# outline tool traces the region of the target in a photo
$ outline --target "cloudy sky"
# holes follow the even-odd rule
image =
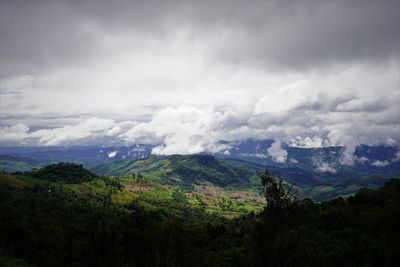
[[[282,141],[293,146],[313,147],[344,145],[350,154],[359,143],[372,144],[400,142],[400,100],[399,59],[400,37],[399,1],[177,1],[36,1],[2,0],[0,8],[0,121],[1,145],[120,145],[136,143],[151,143],[159,146],[152,152],[159,154],[214,152],[224,149],[217,141],[242,139],[247,137],[277,139],[273,148],[278,150]]]

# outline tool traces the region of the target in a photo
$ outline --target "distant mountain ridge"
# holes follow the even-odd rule
[[[252,163],[255,169],[257,164],[263,167],[268,166],[272,169],[287,169],[286,173],[296,172],[293,168],[301,168],[297,171],[302,177],[305,171],[309,177],[328,179],[335,178],[346,179],[374,175],[379,175],[385,177],[391,177],[400,175],[400,147],[387,145],[373,146],[361,145],[356,148],[353,166],[341,164],[341,158],[343,147],[304,148],[298,147],[290,147],[282,142],[282,149],[287,150],[287,157],[285,162],[277,162],[268,154],[267,150],[274,141],[268,140],[245,139],[240,141],[222,142],[231,148],[212,155],[231,161],[245,161],[248,168]],[[57,162],[72,162],[82,164],[90,169],[99,165],[118,161],[142,159],[151,156],[153,145],[136,144],[131,146],[119,147],[98,147],[94,146],[84,147],[0,147],[0,169],[8,172],[17,171],[26,171],[33,167],[38,167]]]
[[[237,165],[210,155],[198,154],[200,155],[190,155],[154,156],[149,157],[145,159],[135,160],[128,160],[99,165],[93,169],[94,172],[103,175],[131,175],[135,173],[140,173],[153,175],[157,175],[163,179],[173,181],[180,181],[186,184],[192,184],[198,182],[209,182],[221,186],[250,186],[250,179],[255,173],[255,170]]]
[[[377,188],[383,185],[388,178],[380,175],[374,175],[342,178],[322,177],[299,167],[269,165],[265,165],[235,158],[222,158],[208,154],[196,154],[192,155],[150,156],[143,159],[113,161],[93,167],[88,171],[84,170],[82,166],[66,163],[53,164],[30,174],[46,180],[61,181],[69,183],[80,182],[80,179],[89,180],[93,178],[92,171],[98,175],[113,176],[119,176],[124,179],[136,179],[139,184],[141,180],[145,185],[150,181],[155,184],[172,188],[183,188],[187,190],[209,190],[197,188],[210,185],[229,190],[242,190],[256,192],[260,192],[260,181],[257,173],[266,170],[273,173],[288,183],[294,183],[300,197],[309,197],[315,200],[320,201],[336,197],[349,195],[364,187]],[[37,163],[25,158],[6,155],[0,155],[0,163],[2,159],[26,160],[26,164],[31,163]],[[21,163],[15,160],[14,164]]]
[[[257,174],[266,170],[283,179],[286,183],[293,184],[301,197],[310,197],[316,200],[325,200],[339,196],[352,194],[362,187],[378,188],[386,182],[387,178],[378,175],[346,179],[323,179],[305,170],[298,167],[284,167],[280,168],[273,165],[263,165],[238,159],[222,159],[212,155],[207,155],[200,154],[196,155],[151,156],[145,159],[118,161],[100,165],[92,169],[96,173],[100,175],[115,176],[121,176],[148,177],[162,184],[168,184],[174,186],[192,187],[194,185],[207,183],[226,188],[238,188],[259,191],[261,183]]]

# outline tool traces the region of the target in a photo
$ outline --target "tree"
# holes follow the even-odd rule
[[[288,208],[294,200],[295,192],[293,189],[294,183],[292,183],[289,185],[285,184],[282,179],[278,179],[272,174],[267,170],[264,172],[259,174],[263,188],[263,192],[267,203],[267,209],[272,210],[282,210]]]

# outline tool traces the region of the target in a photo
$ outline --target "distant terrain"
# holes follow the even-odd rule
[[[277,162],[266,152],[274,141],[270,140],[260,140],[249,139],[241,141],[225,142],[230,148],[219,153],[213,154],[157,156],[150,153],[155,146],[138,144],[124,147],[12,147],[0,147],[0,169],[8,173],[29,171],[33,168],[39,168],[57,162],[71,162],[83,165],[99,175],[126,176],[141,173],[155,184],[179,188],[188,191],[193,190],[195,185],[204,184],[228,190],[244,190],[259,194],[257,187],[258,183],[255,179],[257,172],[268,170],[279,176],[288,183],[295,183],[299,196],[312,198],[318,201],[325,200],[339,196],[346,196],[354,193],[362,187],[378,188],[384,184],[388,179],[400,176],[400,150],[398,146],[391,146],[387,145],[373,146],[362,145],[356,148],[353,164],[348,165],[340,163],[343,152],[343,147],[309,148],[290,147],[286,145],[281,146],[287,151],[287,157],[285,162]]]

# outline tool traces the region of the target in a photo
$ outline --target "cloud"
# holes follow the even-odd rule
[[[321,163],[321,165],[316,168],[316,171],[322,173],[330,173],[334,174],[337,173],[337,170],[332,167],[327,163]]]
[[[389,161],[385,160],[383,160],[385,161],[377,160],[373,162],[372,161],[371,165],[377,167],[384,167],[390,164]]]
[[[130,129],[120,136],[127,142],[133,143],[137,142],[144,143],[160,144],[152,150],[153,154],[161,155],[182,154],[191,154],[205,152],[210,152],[215,153],[230,148],[226,145],[218,143],[222,138],[223,121],[228,118],[228,114],[217,112],[208,112],[192,107],[183,106],[176,108],[168,108],[159,112],[151,121],[140,123]]]
[[[27,125],[21,124],[15,124],[17,125],[10,126],[0,127],[0,143],[3,144],[17,144],[24,143],[25,140],[28,136],[29,127]]]
[[[372,73],[364,66],[360,66],[349,69],[338,74],[333,78],[310,75],[304,82],[297,82],[284,86],[278,90],[272,90],[267,96],[260,99],[256,104],[252,115],[249,120],[250,128],[265,129],[265,133],[271,137],[284,136],[283,140],[291,146],[310,147],[343,146],[344,148],[341,160],[342,164],[351,165],[355,163],[353,155],[356,147],[361,144],[377,145],[385,142],[389,139],[397,140],[400,129],[400,121],[397,115],[400,111],[400,107],[397,102],[400,97],[399,91],[394,89],[399,86],[395,73],[399,68],[393,65],[391,74],[380,72],[384,69],[376,68],[377,73]],[[387,75],[388,79],[378,80],[380,75]],[[353,75],[366,78],[355,80]],[[327,81],[336,81],[330,85]],[[364,105],[354,103],[369,103]],[[367,78],[366,73],[370,74]]]
[[[109,130],[108,130],[106,134],[109,136],[117,136],[123,134],[134,127],[139,123],[136,122],[128,121],[125,121],[118,123]]]
[[[320,157],[314,157],[312,158],[313,164],[316,168],[315,170],[316,172],[325,173],[330,173],[334,174],[337,173],[337,170],[332,166],[328,163],[323,161],[324,160]]]
[[[278,163],[282,163],[286,162],[287,157],[288,153],[286,150],[281,147],[281,141],[278,139],[275,140],[275,141],[267,150],[268,155],[271,156],[274,161]]]
[[[0,121],[2,145],[19,144],[45,145],[72,144],[127,144],[139,142],[156,144],[154,153],[163,154],[223,151],[217,139],[232,140],[250,137],[257,138],[279,139],[290,146],[309,147],[343,146],[342,164],[354,164],[354,149],[361,143],[373,145],[392,140],[399,143],[400,121],[400,99],[398,75],[399,36],[398,1],[317,1],[217,1],[212,5],[199,1],[149,1],[95,1],[0,1],[0,33],[2,37],[0,44],[0,94],[1,98]]]
[[[116,124],[113,120],[96,118],[89,118],[75,125],[70,125],[58,128],[50,129],[43,129],[35,131],[28,135],[30,139],[37,139],[37,144],[46,146],[65,145],[71,144],[78,143],[82,141],[90,142],[90,139],[94,139],[97,137],[103,137],[108,130]]]
[[[292,70],[321,68],[345,62],[369,59],[377,61],[397,56],[399,38],[394,30],[400,26],[395,9],[399,9],[399,3],[395,1],[387,1],[382,4],[374,1],[360,2],[343,2],[321,1],[317,2],[295,1],[289,1],[279,2],[269,1],[262,5],[255,4],[245,7],[241,6],[243,13],[239,28],[232,28],[225,33],[223,44],[230,44],[225,46],[225,50],[218,50],[220,58],[234,64],[244,64],[260,66],[272,70],[279,68]],[[234,11],[230,10],[234,14],[238,14]]]
[[[118,153],[118,151],[111,151],[113,152],[109,152],[107,156],[109,157],[107,158],[112,158],[116,156]]]
[[[228,149],[224,151],[223,154],[223,155],[228,156],[230,155],[230,153],[229,149]]]
[[[318,136],[309,137],[309,136],[304,137],[298,136],[294,137],[288,136],[290,137],[285,138],[285,142],[290,146],[292,147],[311,148],[317,148],[330,146],[330,145],[329,141]]]
[[[395,157],[392,161],[394,162],[399,161],[400,161],[400,149],[396,152]]]
[[[28,3],[17,1],[1,1],[1,32],[4,40],[1,45],[0,54],[7,64],[2,64],[1,71],[2,75],[12,75],[30,72],[34,73],[64,66],[72,66],[94,61],[101,54],[107,56],[115,46],[122,47],[119,42],[122,37],[127,36],[140,43],[144,38],[166,41],[180,29],[186,29],[196,34],[193,39],[212,40],[209,55],[220,61],[234,65],[241,65],[266,68],[270,70],[295,69],[307,69],[346,62],[369,60],[380,61],[397,55],[399,39],[396,29],[400,27],[396,12],[399,8],[399,1],[386,1],[382,3],[374,1],[320,1],[316,2],[302,1],[250,1],[243,2],[219,1],[211,6],[207,3],[198,1],[173,2],[155,1],[148,2],[134,1],[116,1],[111,4],[107,1],[37,1]],[[78,42],[79,46],[71,45]]]
[[[363,156],[361,157],[359,157],[355,160],[358,162],[362,164],[365,164],[370,161],[369,160],[367,157]]]

